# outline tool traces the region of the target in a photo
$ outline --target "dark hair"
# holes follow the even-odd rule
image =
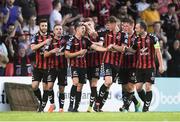
[[[59,2],[60,4],[60,1],[58,0],[54,0],[52,4],[54,9],[56,7]]]
[[[39,20],[39,25],[42,23],[48,23],[47,19],[42,18],[44,19]]]
[[[134,24],[134,20],[130,18],[125,18],[121,20],[123,21],[121,22],[125,22],[130,24],[130,25]]]
[[[171,3],[169,4],[168,5],[168,9],[174,7],[176,7],[176,4],[175,3]]]
[[[8,26],[8,27],[11,26],[15,26],[15,24],[14,23],[10,23]]]
[[[118,22],[117,18],[115,16],[111,16],[107,19],[107,23],[114,23]]]
[[[78,21],[74,24],[75,30],[78,26],[79,27],[84,25],[82,23],[84,22]]]
[[[147,24],[143,21],[139,21],[135,24],[140,24],[140,28],[145,29],[143,30],[147,31]]]

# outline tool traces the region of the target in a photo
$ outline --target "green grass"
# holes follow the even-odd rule
[[[102,113],[45,113],[27,112],[0,112],[0,121],[52,121],[75,121],[162,121],[166,122],[169,121],[180,121],[180,112],[157,112],[139,113],[124,113],[114,112],[110,113],[106,112]]]

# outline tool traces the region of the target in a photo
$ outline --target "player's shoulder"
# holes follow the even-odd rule
[[[158,37],[153,33],[150,33],[148,34],[151,40],[154,41],[158,41]]]
[[[68,41],[72,42],[75,38],[75,36],[73,35],[67,35],[63,37]]]

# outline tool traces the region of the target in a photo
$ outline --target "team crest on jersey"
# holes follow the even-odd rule
[[[120,36],[117,36],[116,39],[120,39]]]
[[[150,39],[148,37],[146,40],[146,43],[149,43],[150,41]]]

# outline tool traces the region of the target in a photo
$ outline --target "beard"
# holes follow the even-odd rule
[[[47,30],[43,29],[40,28],[40,32],[44,34],[47,33]]]

